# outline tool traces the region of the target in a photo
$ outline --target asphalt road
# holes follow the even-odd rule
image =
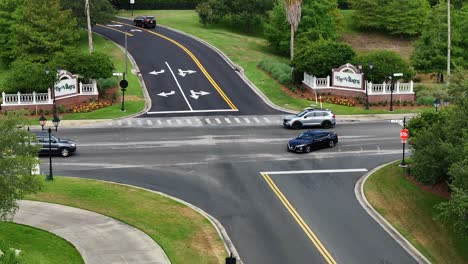
[[[284,129],[279,126],[232,126],[172,128],[123,127],[117,130],[112,128],[60,129],[57,136],[78,141],[78,152],[71,158],[54,158],[54,174],[102,179],[139,186],[167,193],[196,205],[217,218],[224,226],[245,263],[326,263],[330,258],[339,263],[415,263],[414,259],[389,236],[361,207],[355,197],[354,184],[365,172],[383,163],[398,159],[401,155],[401,146],[398,136],[401,126],[387,122],[340,124],[333,129],[340,137],[340,143],[333,149],[323,149],[307,154],[295,154],[286,151],[286,141],[302,132]],[[47,173],[48,159],[42,157],[42,172]],[[315,244],[310,234],[315,235],[323,248]],[[288,209],[285,205],[284,199],[292,206]],[[304,222],[299,224],[298,217]],[[327,251],[331,257],[325,257]]]
[[[131,21],[121,19],[108,24],[95,26],[92,30],[125,47],[125,34],[127,34],[127,48],[137,64],[145,83],[152,102],[151,109],[143,116],[180,115],[204,115],[228,113],[232,115],[261,114],[277,114],[281,112],[268,106],[241,78],[236,70],[223,59],[220,55],[196,40],[161,27],[154,29],[145,29],[134,27]]]

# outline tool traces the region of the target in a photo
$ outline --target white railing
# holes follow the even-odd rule
[[[95,80],[92,80],[94,81],[90,84],[82,84],[80,81],[80,93],[83,94],[89,94],[93,95],[98,94],[97,85]]]
[[[387,83],[385,82],[381,84],[373,84],[369,82],[365,84],[368,89],[368,94],[387,94],[391,93],[392,84],[391,83]],[[393,84],[394,88],[393,93],[396,94],[410,94],[414,93],[413,89],[414,85],[413,81],[408,82],[410,83],[403,83],[397,82]]]
[[[2,92],[2,106],[13,105],[25,105],[48,104],[52,104],[51,92],[49,88],[47,93],[38,93],[34,92],[29,94],[22,94],[19,92],[15,94],[7,94]],[[80,83],[79,94],[73,94],[69,96],[86,95],[98,95],[98,91],[96,82],[94,79],[91,84],[84,84]],[[58,97],[57,100],[61,100]]]
[[[330,88],[330,77],[328,76],[325,78],[318,78],[314,76],[304,73],[304,78],[303,83],[304,83],[310,87],[314,88],[312,89],[317,89]]]

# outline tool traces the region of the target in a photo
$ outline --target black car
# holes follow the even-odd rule
[[[334,147],[338,142],[338,137],[336,133],[331,131],[319,130],[310,130],[303,133],[297,137],[289,141],[287,148],[288,151],[297,152],[302,152],[309,153],[313,149],[321,148],[326,147]]]
[[[155,28],[156,26],[156,20],[154,16],[139,16],[134,19],[134,25],[137,26],[144,28]]]
[[[71,140],[65,139],[60,139],[53,135],[51,135],[50,147],[52,154],[58,154],[63,157],[67,157],[76,151],[76,143]],[[46,132],[40,131],[42,132],[35,132],[37,140],[37,144],[41,145],[40,154],[49,154],[49,134]]]

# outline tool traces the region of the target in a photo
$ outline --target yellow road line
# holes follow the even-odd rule
[[[188,54],[203,73],[208,80],[218,92],[220,95],[230,107],[234,110],[238,110],[237,108],[215,81],[213,79],[193,53],[184,46],[178,42],[168,37],[152,31],[143,28],[139,28],[133,25],[127,24],[117,21],[112,21],[112,22],[121,24],[137,28],[139,29],[155,35],[167,40],[171,42],[182,49],[183,50]]]
[[[283,204],[293,217],[309,238],[325,259],[329,264],[336,264],[336,262],[332,256],[323,245],[317,237],[290,203],[277,186],[268,174],[262,172],[261,174],[267,183]]]
[[[133,34],[123,31],[116,29],[112,27],[107,26],[100,24],[96,24],[96,25],[106,28],[116,31],[117,31],[121,33],[126,34],[128,36],[134,36]]]

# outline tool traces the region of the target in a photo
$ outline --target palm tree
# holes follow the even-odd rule
[[[91,0],[85,0],[85,9],[87,18],[88,34],[89,49],[89,53],[92,53],[93,51],[93,45],[92,30],[91,26],[90,11],[90,5],[89,1]]]
[[[301,18],[301,14],[302,0],[285,0],[285,6],[287,18],[289,23],[291,27],[290,51],[290,58],[292,64],[294,57],[294,34],[297,30]]]

